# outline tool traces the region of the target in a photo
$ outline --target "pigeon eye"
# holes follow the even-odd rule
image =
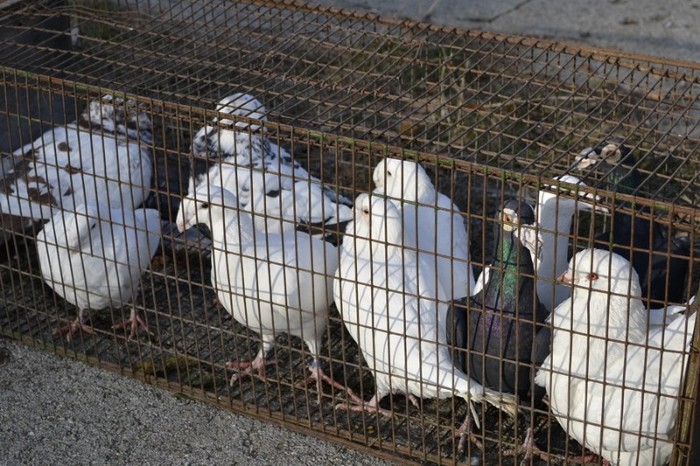
[[[208,209],[209,207],[209,203],[202,203],[200,206],[201,209]]]
[[[365,206],[362,210],[363,214],[368,215],[369,213],[369,209],[366,207]]]
[[[599,278],[598,274],[592,272],[590,273],[589,273],[587,277],[590,282],[597,280]]]

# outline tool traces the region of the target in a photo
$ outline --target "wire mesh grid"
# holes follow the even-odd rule
[[[693,65],[604,52],[529,39],[387,20],[289,2],[73,2],[65,6],[47,2],[18,3],[0,20],[3,93],[3,191],[6,196],[19,177],[17,160],[7,154],[40,138],[45,130],[78,119],[86,106],[107,93],[130,98],[125,108],[145,113],[153,126],[152,139],[136,137],[136,149],[126,145],[128,155],[146,148],[153,160],[153,180],[145,206],[157,209],[163,222],[172,226],[189,182],[191,145],[201,127],[229,117],[250,140],[258,127],[280,155],[287,150],[324,185],[349,199],[374,189],[373,170],[386,156],[421,161],[434,185],[456,203],[467,221],[472,268],[478,273],[491,263],[496,276],[506,275],[504,266],[495,264],[504,203],[511,197],[542,203],[542,192],[568,191],[569,196],[602,208],[573,216],[573,228],[538,225],[544,241],[553,232],[566,239],[567,256],[591,246],[593,238],[615,227],[615,219],[631,218],[635,227],[646,218],[665,237],[687,238],[688,255],[674,252],[669,243],[653,257],[688,262],[688,278],[681,279],[682,297],[644,305],[687,302],[698,285],[696,230],[697,224],[698,68]],[[398,394],[379,405],[393,416],[345,412],[334,408],[349,395],[325,385],[319,399],[316,386],[300,384],[314,355],[300,338],[277,334],[264,377],[232,379],[226,361],[253,359],[261,345],[259,334],[229,316],[212,283],[211,247],[164,230],[159,251],[140,277],[140,290],[132,302],[149,327],[131,339],[111,325],[129,319],[129,307],[86,314],[95,333],[77,332],[70,341],[52,331],[75,318],[75,309],[42,280],[34,228],[26,229],[27,221],[3,216],[6,256],[2,264],[2,333],[190,395],[393,456],[431,462],[462,461],[454,435],[467,414],[467,404],[457,398],[424,399],[417,406]],[[532,461],[559,464],[586,451],[561,429],[551,410],[532,401],[521,406],[526,419],[483,405],[475,412],[482,428],[474,431],[485,450],[467,444],[467,457],[480,457],[484,464],[517,464],[525,454],[507,455],[522,443],[528,426],[534,426],[536,445],[552,456]],[[375,378],[335,305],[331,310],[318,357],[323,371],[367,400],[375,392]],[[638,176],[631,185],[620,179],[613,163],[606,169],[575,170],[582,149],[621,136],[634,155]],[[692,383],[677,398],[683,415],[672,438],[676,464],[687,464],[695,398]],[[263,121],[250,115],[231,117],[214,110],[221,98],[236,92],[252,94],[270,110]],[[97,148],[124,138],[93,122],[84,132],[98,134]],[[588,187],[552,179],[566,174],[577,175]],[[343,229],[310,226],[340,237]],[[471,303],[470,311],[487,313],[487,305]],[[68,167],[55,161],[45,163],[53,170]],[[610,249],[611,235],[595,244]],[[698,367],[690,365],[688,380],[695,380]],[[676,284],[669,280],[661,286],[666,293]],[[649,436],[663,440],[664,433],[653,430]],[[145,129],[141,120],[126,129]],[[617,245],[623,252],[640,248]],[[557,201],[553,216],[564,210]]]

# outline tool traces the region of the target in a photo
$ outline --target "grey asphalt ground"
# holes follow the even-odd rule
[[[198,402],[188,400],[130,379],[6,340],[0,338],[0,464],[271,464],[314,464],[382,464],[373,457]],[[457,26],[547,38],[700,62],[700,1],[666,0],[558,0],[506,0],[498,1],[454,0],[422,1],[400,0],[316,0],[321,4]]]

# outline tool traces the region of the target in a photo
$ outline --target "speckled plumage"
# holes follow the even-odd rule
[[[314,177],[282,147],[270,141],[264,126],[239,120],[213,118],[216,126],[205,126],[198,131],[192,142],[192,164],[188,195],[193,195],[199,186],[206,185],[222,187],[230,191],[237,197],[239,206],[256,215],[256,228],[277,232],[283,229],[294,229],[296,224],[332,227],[337,224],[343,225],[352,218],[351,203]],[[222,99],[216,107],[218,112],[238,117],[245,117],[265,122],[267,118],[266,109],[259,100],[249,94],[237,93]],[[253,182],[263,189],[254,189]]]
[[[151,186],[153,168],[149,146],[152,142],[152,124],[147,114],[132,101],[106,96],[90,103],[77,122],[53,128],[34,141],[16,150],[11,157],[3,159],[0,199],[0,214],[25,219],[27,226],[35,221],[50,221],[57,208],[70,211],[88,202],[99,202],[107,207],[133,209],[143,203]]]

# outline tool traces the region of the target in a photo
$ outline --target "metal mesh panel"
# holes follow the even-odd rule
[[[539,190],[580,189],[553,179],[569,173],[582,179],[579,202],[599,195],[595,203],[609,212],[577,213],[571,231],[553,231],[566,237],[568,256],[593,245],[610,249],[610,241],[593,241],[616,217],[653,218],[666,237],[682,236],[690,243],[689,271],[680,305],[694,295],[698,285],[697,205],[698,201],[699,69],[691,64],[659,61],[530,39],[387,20],[292,2],[163,1],[73,2],[61,7],[48,2],[25,2],[9,7],[0,22],[0,70],[3,86],[0,101],[0,151],[4,152],[2,195],[11,196],[10,188],[32,156],[16,159],[10,153],[41,138],[45,131],[79,119],[86,106],[107,94],[129,99],[124,108],[143,112],[153,124],[152,141],[141,137],[125,149],[130,156],[144,149],[153,161],[153,182],[147,188],[146,207],[157,209],[164,224],[161,245],[140,280],[132,306],[149,325],[133,338],[111,326],[129,318],[130,306],[86,313],[95,333],[77,332],[70,341],[53,330],[74,320],[77,310],[42,280],[35,236],[42,224],[1,215],[3,231],[0,325],[3,334],[173,390],[396,458],[445,463],[462,461],[455,435],[469,410],[463,400],[446,396],[413,405],[408,398],[395,394],[379,405],[393,416],[336,410],[349,395],[324,383],[321,394],[314,384],[300,384],[314,355],[301,339],[278,329],[264,377],[232,379],[228,361],[253,359],[261,345],[259,333],[231,318],[212,285],[211,244],[178,236],[172,227],[191,175],[191,143],[200,128],[226,116],[214,110],[220,99],[237,91],[253,95],[268,108],[267,120],[236,117],[252,138],[255,124],[280,151],[286,150],[323,185],[350,199],[374,189],[373,170],[386,156],[419,161],[436,187],[454,201],[467,222],[472,267],[477,274],[494,261],[497,238],[504,221],[499,212],[509,197],[537,203]],[[513,456],[531,424],[536,445],[550,455],[532,461],[557,465],[586,451],[566,435],[547,406],[523,400],[520,416],[513,417],[483,402],[475,412],[482,428],[474,431],[484,450],[468,443],[466,455],[481,458],[483,464],[519,464],[525,452]],[[366,400],[375,392],[374,377],[335,305],[330,310],[318,358],[325,373]],[[640,181],[622,191],[610,171],[574,169],[577,154],[612,137],[620,137],[636,155]],[[671,433],[675,464],[688,464],[697,372],[695,345],[684,391],[675,398],[680,401],[677,429]],[[99,136],[81,150],[98,152],[121,138],[95,122],[82,132]],[[311,227],[312,232],[343,234],[340,228]],[[669,260],[680,257],[668,248],[656,254]],[[439,224],[437,242],[450,240]],[[105,174],[90,178],[76,183],[105,181]],[[68,169],[55,161],[48,169]],[[137,132],[143,123],[124,126]],[[540,226],[540,234],[554,233]]]

